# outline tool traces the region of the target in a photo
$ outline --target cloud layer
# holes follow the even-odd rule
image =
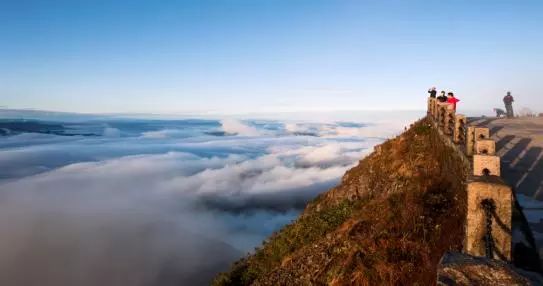
[[[153,285],[206,284],[213,275],[245,252],[249,251],[274,230],[294,219],[307,201],[336,184],[343,173],[382,139],[371,124],[224,120],[219,123],[199,122],[166,123],[148,122],[134,124],[111,122],[101,124],[102,136],[92,137],[73,136],[69,137],[27,133],[0,139],[0,169],[7,170],[0,178],[0,228],[4,237],[0,242],[0,270],[0,285],[28,285],[38,281],[43,285]],[[399,130],[386,129],[385,136]],[[94,129],[82,123],[84,129]]]

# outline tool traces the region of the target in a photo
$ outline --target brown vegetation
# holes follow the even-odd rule
[[[415,124],[405,133],[378,146],[374,152],[345,174],[340,185],[321,195],[308,205],[299,219],[273,235],[253,254],[235,263],[230,271],[219,275],[213,283],[217,285],[401,285],[433,285],[436,280],[436,267],[441,256],[448,250],[460,250],[463,237],[463,225],[465,210],[465,195],[463,186],[466,172],[459,156],[453,149],[445,144],[429,123],[424,120]]]

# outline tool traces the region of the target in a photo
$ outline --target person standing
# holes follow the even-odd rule
[[[453,110],[457,111],[456,110],[456,103],[460,101],[460,100],[456,98],[452,92],[449,92],[448,95],[447,99],[447,103],[452,104],[453,108]]]
[[[514,114],[512,104],[514,101],[510,91],[508,91],[506,96],[503,99],[503,101],[505,105],[506,110],[506,114],[507,118],[513,118],[514,116]]]
[[[437,90],[436,92],[436,87],[432,87],[432,88],[428,90],[428,94],[429,93],[431,98],[436,98]]]
[[[443,102],[442,103],[447,101],[447,97],[445,95],[445,91],[441,91],[440,96],[437,97],[437,99],[439,102]]]

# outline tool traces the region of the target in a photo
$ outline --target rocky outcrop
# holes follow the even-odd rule
[[[449,252],[444,255],[438,268],[438,274],[437,285],[442,286],[465,285],[488,285],[492,286],[535,285],[543,285],[543,279],[538,274],[521,270],[513,267],[509,264],[501,261],[480,257],[476,257],[461,253]]]

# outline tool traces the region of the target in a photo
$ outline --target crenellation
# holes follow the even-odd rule
[[[445,124],[444,129],[444,133],[447,135],[452,135],[454,134],[455,118],[455,110],[453,109],[447,109],[446,112]]]
[[[490,131],[487,127],[468,126],[466,116],[461,114],[455,114],[450,105],[429,100],[429,114],[442,135],[448,140],[452,139],[454,143],[460,146],[465,146],[465,152],[466,158],[472,158],[472,173],[471,178],[466,187],[467,197],[467,214],[464,231],[465,231],[464,252],[476,256],[482,256],[511,262],[511,243],[512,199],[512,189],[501,178],[500,157],[496,156],[496,142],[490,138]]]
[[[475,127],[474,132],[474,139],[476,140],[489,139],[490,137],[490,132],[489,128],[485,127]]]
[[[434,103],[436,99],[431,97],[428,97],[428,103],[427,112],[428,114],[433,116],[434,113],[435,103]]]
[[[459,144],[464,144],[466,141],[466,119],[465,115],[460,114],[456,114],[455,118],[454,129],[454,134],[453,139],[454,143]]]
[[[434,107],[433,105],[434,111],[434,120],[437,120],[438,118],[438,114],[439,108],[437,99],[435,100],[434,101]]]
[[[477,155],[473,155],[473,175],[476,176],[489,176],[487,175],[499,176],[501,175],[500,168],[500,157],[492,155],[479,155],[475,154]]]
[[[475,128],[477,128],[473,126],[469,126],[467,127],[466,138],[466,155],[468,156],[472,156],[474,151],[475,137]]]
[[[480,139],[482,140],[478,140],[475,142],[475,146],[474,153],[480,155],[495,155],[496,145],[495,141],[491,139]]]
[[[447,111],[447,107],[446,105],[442,103],[438,103],[438,125],[441,130],[443,130],[444,129],[446,116]]]
[[[507,261],[511,261],[511,231],[512,209],[512,190],[500,177],[496,176],[475,177],[467,184],[467,218],[466,216],[464,251],[468,254],[476,256],[487,256],[488,249],[485,243],[485,235],[489,232],[491,233],[492,243],[491,254],[492,258]],[[492,223],[488,226],[484,203],[491,203],[493,207],[491,211],[492,219]]]

